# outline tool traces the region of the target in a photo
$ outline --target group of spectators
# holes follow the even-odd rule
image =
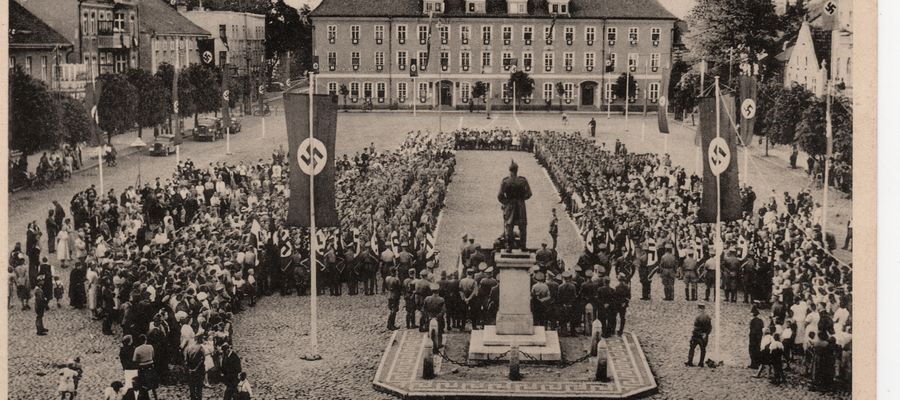
[[[463,128],[453,132],[456,148],[462,150],[511,150],[532,151],[533,147],[533,139],[530,132],[526,131],[516,132],[504,128],[484,129],[473,129]]]
[[[10,188],[18,188],[36,181],[44,187],[55,181],[67,179],[75,170],[79,170],[83,164],[82,151],[81,145],[73,146],[64,143],[60,149],[49,152],[43,152],[38,162],[34,176],[30,174],[27,158],[24,154],[18,158],[10,157],[9,168]]]
[[[121,328],[122,344],[119,355],[124,374],[106,390],[121,395],[153,396],[160,383],[187,379],[191,398],[201,398],[203,387],[215,379],[225,384],[227,399],[250,390],[233,344],[233,314],[255,304],[258,297],[280,290],[285,294],[295,287],[300,295],[309,289],[309,230],[286,227],[289,160],[282,151],[275,151],[272,162],[196,165],[190,159],[179,164],[172,178],[155,180],[117,192],[98,193],[94,186],[74,195],[69,204],[69,214],[55,201],[46,221],[46,252],[42,250],[44,233],[35,221],[30,224],[24,252],[19,244],[10,256],[11,287],[15,287],[24,309],[33,297],[39,334],[48,334],[41,320],[57,285],[60,299],[65,288],[59,281],[59,268],[72,267],[68,281],[69,306],[90,309],[94,318],[103,320],[103,334],[112,335]],[[355,275],[365,282],[366,294],[375,294],[375,274],[386,256],[381,250],[403,248],[420,249],[405,264],[416,269],[433,265],[434,248],[424,245],[432,230],[455,165],[452,136],[412,132],[397,150],[381,152],[366,149],[366,163],[337,162],[336,202],[342,227],[318,231],[326,244],[317,263],[323,276],[321,290],[330,285],[338,294],[343,283],[355,295]],[[55,255],[57,265],[51,265],[48,255]],[[169,372],[173,364],[183,375]],[[382,270],[382,279],[391,272]]]

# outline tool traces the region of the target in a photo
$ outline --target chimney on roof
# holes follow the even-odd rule
[[[171,0],[171,5],[172,3],[175,7],[176,11],[182,14],[186,12],[187,12],[187,5],[185,0]]]

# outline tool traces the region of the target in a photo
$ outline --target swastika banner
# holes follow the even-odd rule
[[[716,116],[716,97],[701,97],[699,106],[700,122],[699,130],[702,141],[702,153],[704,157],[702,200],[699,218],[701,222],[715,223],[716,219],[718,196],[721,192],[721,222],[733,221],[741,218],[741,197],[739,189],[738,170],[738,162],[734,159],[737,154],[736,142],[738,140],[727,113],[733,112],[734,97],[723,95],[721,99],[720,111],[720,131],[717,136]],[[711,143],[718,137],[722,138],[729,148],[710,153],[709,148]],[[728,166],[720,173],[719,181],[721,187],[717,188],[717,182],[712,163]]]
[[[312,139],[310,135],[310,111],[309,94],[285,93],[284,99],[286,123],[289,145],[288,161],[290,174],[290,194],[287,224],[291,226],[310,227],[310,179],[314,177],[315,219],[316,227],[336,227],[340,225],[335,205],[335,146],[337,111],[337,106],[331,95],[314,95],[313,109],[314,123]]]

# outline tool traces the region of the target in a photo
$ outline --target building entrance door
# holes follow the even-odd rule
[[[452,106],[453,82],[444,80],[440,82],[440,105],[445,106]]]
[[[581,85],[581,106],[593,106],[595,103],[595,95],[597,87],[597,82],[583,82]]]

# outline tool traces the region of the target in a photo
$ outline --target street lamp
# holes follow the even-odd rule
[[[142,162],[144,148],[147,146],[146,143],[139,138],[136,138],[133,142],[129,144],[129,147],[136,148],[138,149],[139,156],[138,159],[138,172],[137,176],[136,187],[140,188],[141,182],[141,160]]]

